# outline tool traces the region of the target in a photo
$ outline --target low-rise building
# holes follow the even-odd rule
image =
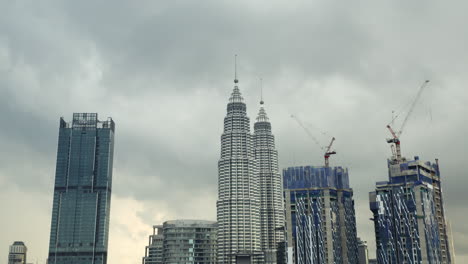
[[[143,264],[160,264],[164,263],[179,264],[216,264],[216,247],[217,223],[213,221],[197,220],[173,220],[164,222],[163,225],[157,225],[153,227],[153,234],[149,238],[149,244],[146,248],[145,253],[145,257],[143,257]]]
[[[368,250],[367,243],[366,241],[362,241],[359,237],[358,239],[358,250],[359,260],[359,264],[367,264],[369,263],[368,256]]]
[[[27,252],[27,248],[24,243],[25,242],[19,241],[15,241],[9,248],[8,260],[8,264],[26,264]]]

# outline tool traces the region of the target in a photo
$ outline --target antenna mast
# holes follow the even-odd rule
[[[262,105],[264,104],[263,97],[263,80],[264,79],[260,78],[260,87],[261,97],[260,104]]]
[[[234,64],[235,68],[234,71],[235,69],[235,76],[234,83],[238,84],[236,83],[238,83],[237,74],[237,54],[235,54],[235,66]]]

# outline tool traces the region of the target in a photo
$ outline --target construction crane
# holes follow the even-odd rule
[[[315,143],[321,150],[325,152],[324,156],[325,162],[325,167],[329,167],[329,160],[330,156],[336,154],[336,151],[331,151],[331,147],[332,147],[334,140],[335,142],[335,137],[333,137],[330,143],[326,149],[324,149],[323,145],[322,147],[316,137],[310,131],[307,127],[303,125],[303,124],[299,119],[299,118],[294,115],[291,115],[291,118],[295,119],[296,121],[304,130]]]
[[[328,146],[324,155],[325,163],[325,167],[329,167],[329,159],[330,155],[332,155],[336,154],[336,151],[330,151],[333,143],[335,141],[335,137],[333,137],[329,145]]]
[[[393,157],[394,160],[400,161],[401,159],[401,153],[400,140],[399,138],[393,130],[391,126],[389,125],[387,125],[387,127],[392,135],[394,137],[390,139],[387,139],[387,143],[391,144],[395,144],[393,145],[391,145]]]
[[[387,143],[391,144],[395,144],[391,147],[392,149],[393,159],[399,162],[402,158],[401,153],[401,143],[400,138],[406,125],[409,118],[413,111],[415,106],[421,95],[424,89],[427,85],[429,82],[429,80],[425,80],[425,81],[421,86],[416,96],[411,104],[410,108],[405,118],[399,131],[396,133],[388,123],[387,127],[390,132],[393,138],[387,139]],[[391,124],[396,119],[399,115],[397,115],[392,119]]]
[[[301,126],[308,135],[314,142],[319,148],[323,150],[323,148],[320,144],[316,137],[310,132],[308,128],[303,125],[303,124],[299,119],[299,118],[294,115],[291,115],[291,118],[295,119],[297,123]]]

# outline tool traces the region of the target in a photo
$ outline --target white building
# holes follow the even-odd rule
[[[16,241],[9,247],[8,264],[26,264],[27,251],[27,247],[25,245],[22,241]]]
[[[263,99],[259,104],[261,104],[258,116],[254,125],[254,142],[255,158],[257,162],[259,176],[260,190],[260,216],[261,238],[261,248],[264,253],[265,263],[281,263],[281,260],[277,260],[277,256],[278,244],[284,241],[284,223],[285,219],[284,215],[282,179],[278,170],[278,153],[275,147],[275,139],[271,130],[271,126],[263,105]]]
[[[148,246],[145,247],[145,255],[142,260],[142,264],[163,264],[163,243],[164,239],[163,230],[163,226],[161,225],[154,225],[153,228],[153,234],[149,236],[149,242]]]
[[[157,225],[153,227],[153,235],[150,236],[149,246],[146,247],[145,257],[143,257],[143,264],[174,264],[178,263],[189,264],[216,264],[216,241],[217,223],[213,221],[199,220],[172,220],[164,222],[162,225]]]
[[[218,192],[217,209],[218,231],[218,247],[217,251],[219,264],[236,263],[263,263],[263,255],[260,242],[260,199],[259,180],[254,151],[253,137],[250,132],[250,120],[246,113],[246,106],[239,90],[237,77],[235,80],[235,85],[227,106],[227,114],[224,120],[224,129],[221,139],[221,155],[218,165]]]

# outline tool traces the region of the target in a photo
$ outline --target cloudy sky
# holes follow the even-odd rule
[[[386,160],[391,152],[384,139],[390,135],[384,126],[392,119],[392,109],[403,116],[424,79],[431,80],[415,109],[401,138],[403,155],[410,157],[418,155],[425,160],[440,159],[447,216],[452,225],[458,263],[468,262],[467,188],[468,178],[466,167],[468,99],[468,32],[465,1],[347,1],[313,0],[271,1],[267,0],[211,1],[52,1],[0,0],[0,209],[0,261],[6,260],[8,247],[15,240],[23,240],[29,248],[29,260],[45,264],[48,248],[59,118],[71,119],[73,112],[98,112],[101,120],[111,116],[116,121],[116,139],[110,231],[109,264],[140,263],[151,227],[166,220],[183,218],[212,219],[216,218],[217,172],[222,124],[228,98],[233,86],[233,54],[239,54],[238,67],[240,86],[252,121],[258,112],[259,77],[263,78],[266,109],[272,123],[280,158],[280,169],[292,165],[323,164],[321,151],[289,115],[296,114],[324,146],[334,135],[336,154],[330,164],[348,166],[355,195],[359,236],[368,241],[371,255],[375,255],[375,244],[367,193],[373,190],[375,182],[387,179]]]

